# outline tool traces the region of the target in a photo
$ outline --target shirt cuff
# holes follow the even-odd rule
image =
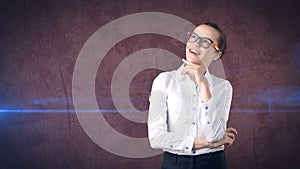
[[[190,153],[188,154],[192,153],[192,149],[194,144],[194,137],[192,136],[187,136],[187,137],[184,142],[184,147],[183,152],[186,153]]]
[[[166,147],[164,149],[172,151],[177,151],[181,153],[190,154],[192,151],[193,146],[194,142],[194,137],[192,136],[185,136],[183,141],[171,143],[168,145],[166,145]]]

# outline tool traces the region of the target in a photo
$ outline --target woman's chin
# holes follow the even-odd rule
[[[202,62],[198,59],[200,58],[190,57],[192,56],[186,56],[186,60],[189,62],[196,64],[200,64]]]

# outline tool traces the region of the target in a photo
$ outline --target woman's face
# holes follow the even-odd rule
[[[220,55],[212,45],[207,48],[208,49],[201,47],[198,39],[197,41],[193,43],[187,42],[186,47],[186,60],[193,63],[197,64],[201,64],[201,60],[207,70],[213,60],[217,60],[220,56]],[[194,31],[194,33],[198,35],[200,37],[205,37],[210,39],[214,42],[217,43],[217,42],[219,35],[218,31],[211,27],[206,25],[199,25]]]

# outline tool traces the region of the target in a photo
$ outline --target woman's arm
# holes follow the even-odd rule
[[[209,86],[208,79],[203,75],[206,70],[203,64],[195,64],[187,61],[183,59],[183,62],[187,65],[182,73],[187,74],[188,73],[191,77],[197,84],[199,88],[200,92],[200,106],[201,112],[200,116],[201,123],[201,127],[206,139],[210,142],[215,142],[221,140],[224,135],[226,131],[226,126],[229,114],[232,97],[232,87],[228,80],[219,80],[211,81]],[[203,147],[209,146],[206,143],[201,141]]]
[[[169,131],[167,122],[168,120],[167,111],[168,113],[167,102],[167,96],[165,84],[166,77],[161,73],[154,81],[152,86],[151,93],[149,100],[150,101],[148,117],[147,126],[148,124],[148,136],[151,147],[155,149],[162,149],[174,151],[191,152],[193,145],[194,137],[189,135],[186,133],[178,133]]]
[[[222,139],[218,141],[214,142],[210,142],[206,139],[205,138],[195,137],[193,147],[193,149],[210,148],[215,148],[219,147],[223,145],[226,145],[231,146],[235,140],[235,135],[239,134],[238,133],[237,130],[231,127],[229,128],[227,128],[225,133]]]

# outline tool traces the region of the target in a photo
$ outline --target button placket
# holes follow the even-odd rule
[[[193,108],[191,108],[195,111],[197,111],[198,105],[198,96],[197,92],[198,84],[197,86],[196,84],[195,89],[192,94],[193,95],[192,99],[193,101],[192,105],[193,103]]]
[[[194,118],[192,122],[193,127],[194,131],[194,136],[197,136],[197,126],[196,122],[198,115],[199,112],[198,107],[199,109],[198,102],[198,94],[197,90],[198,86],[197,84],[194,89],[191,94],[192,94],[192,109],[194,114]]]

